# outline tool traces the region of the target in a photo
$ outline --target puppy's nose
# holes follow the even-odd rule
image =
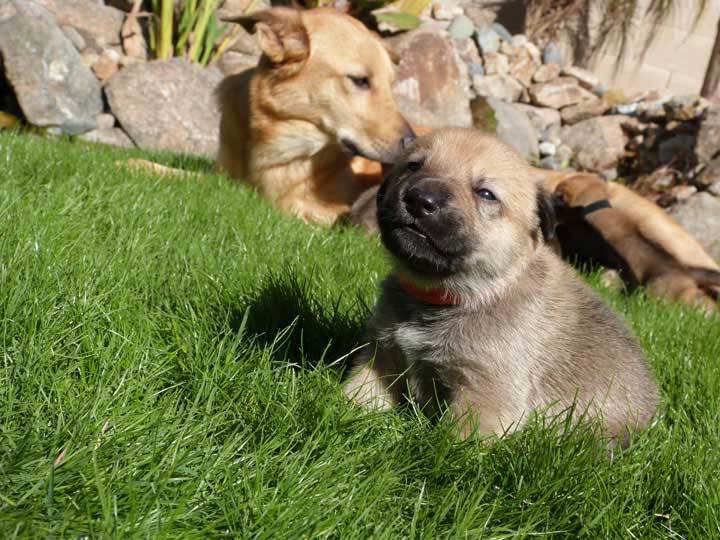
[[[415,186],[408,190],[403,198],[407,211],[413,216],[417,218],[425,217],[434,213],[440,208],[441,198],[430,190]]]

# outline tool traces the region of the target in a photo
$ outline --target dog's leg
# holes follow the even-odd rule
[[[400,364],[393,356],[378,350],[374,356],[369,352],[362,352],[343,387],[344,394],[356,403],[368,409],[387,410],[399,402],[404,382],[404,377],[400,372]]]

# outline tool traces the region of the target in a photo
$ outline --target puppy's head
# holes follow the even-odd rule
[[[349,153],[384,162],[395,162],[402,138],[414,135],[411,128],[399,112],[392,95],[394,71],[390,53],[381,40],[355,19],[332,8],[322,8],[303,11],[278,7],[233,20],[256,34],[263,56],[257,71],[268,82],[263,88],[269,95],[262,106],[277,118],[305,121],[309,129],[300,135],[320,145],[337,144]]]
[[[378,194],[378,219],[382,240],[403,272],[421,281],[440,283],[448,287],[463,281],[484,281],[502,278],[525,264],[536,250],[538,245],[553,234],[552,210],[539,185],[537,175],[515,151],[492,136],[468,129],[446,129],[421,137],[411,144],[383,184]]]

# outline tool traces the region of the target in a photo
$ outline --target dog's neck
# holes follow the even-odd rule
[[[433,280],[417,279],[404,270],[399,269],[395,270],[395,276],[402,288],[410,295],[423,302],[439,306],[459,306],[471,310],[476,310],[491,306],[502,300],[520,280],[522,276],[537,257],[541,250],[537,250],[530,258],[514,266],[502,276],[485,278],[462,276],[445,278],[438,281]]]

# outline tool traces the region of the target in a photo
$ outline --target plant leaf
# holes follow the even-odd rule
[[[378,22],[386,22],[395,26],[401,30],[410,30],[416,28],[420,25],[421,21],[417,16],[408,13],[398,12],[383,12],[374,14],[375,17]]]

